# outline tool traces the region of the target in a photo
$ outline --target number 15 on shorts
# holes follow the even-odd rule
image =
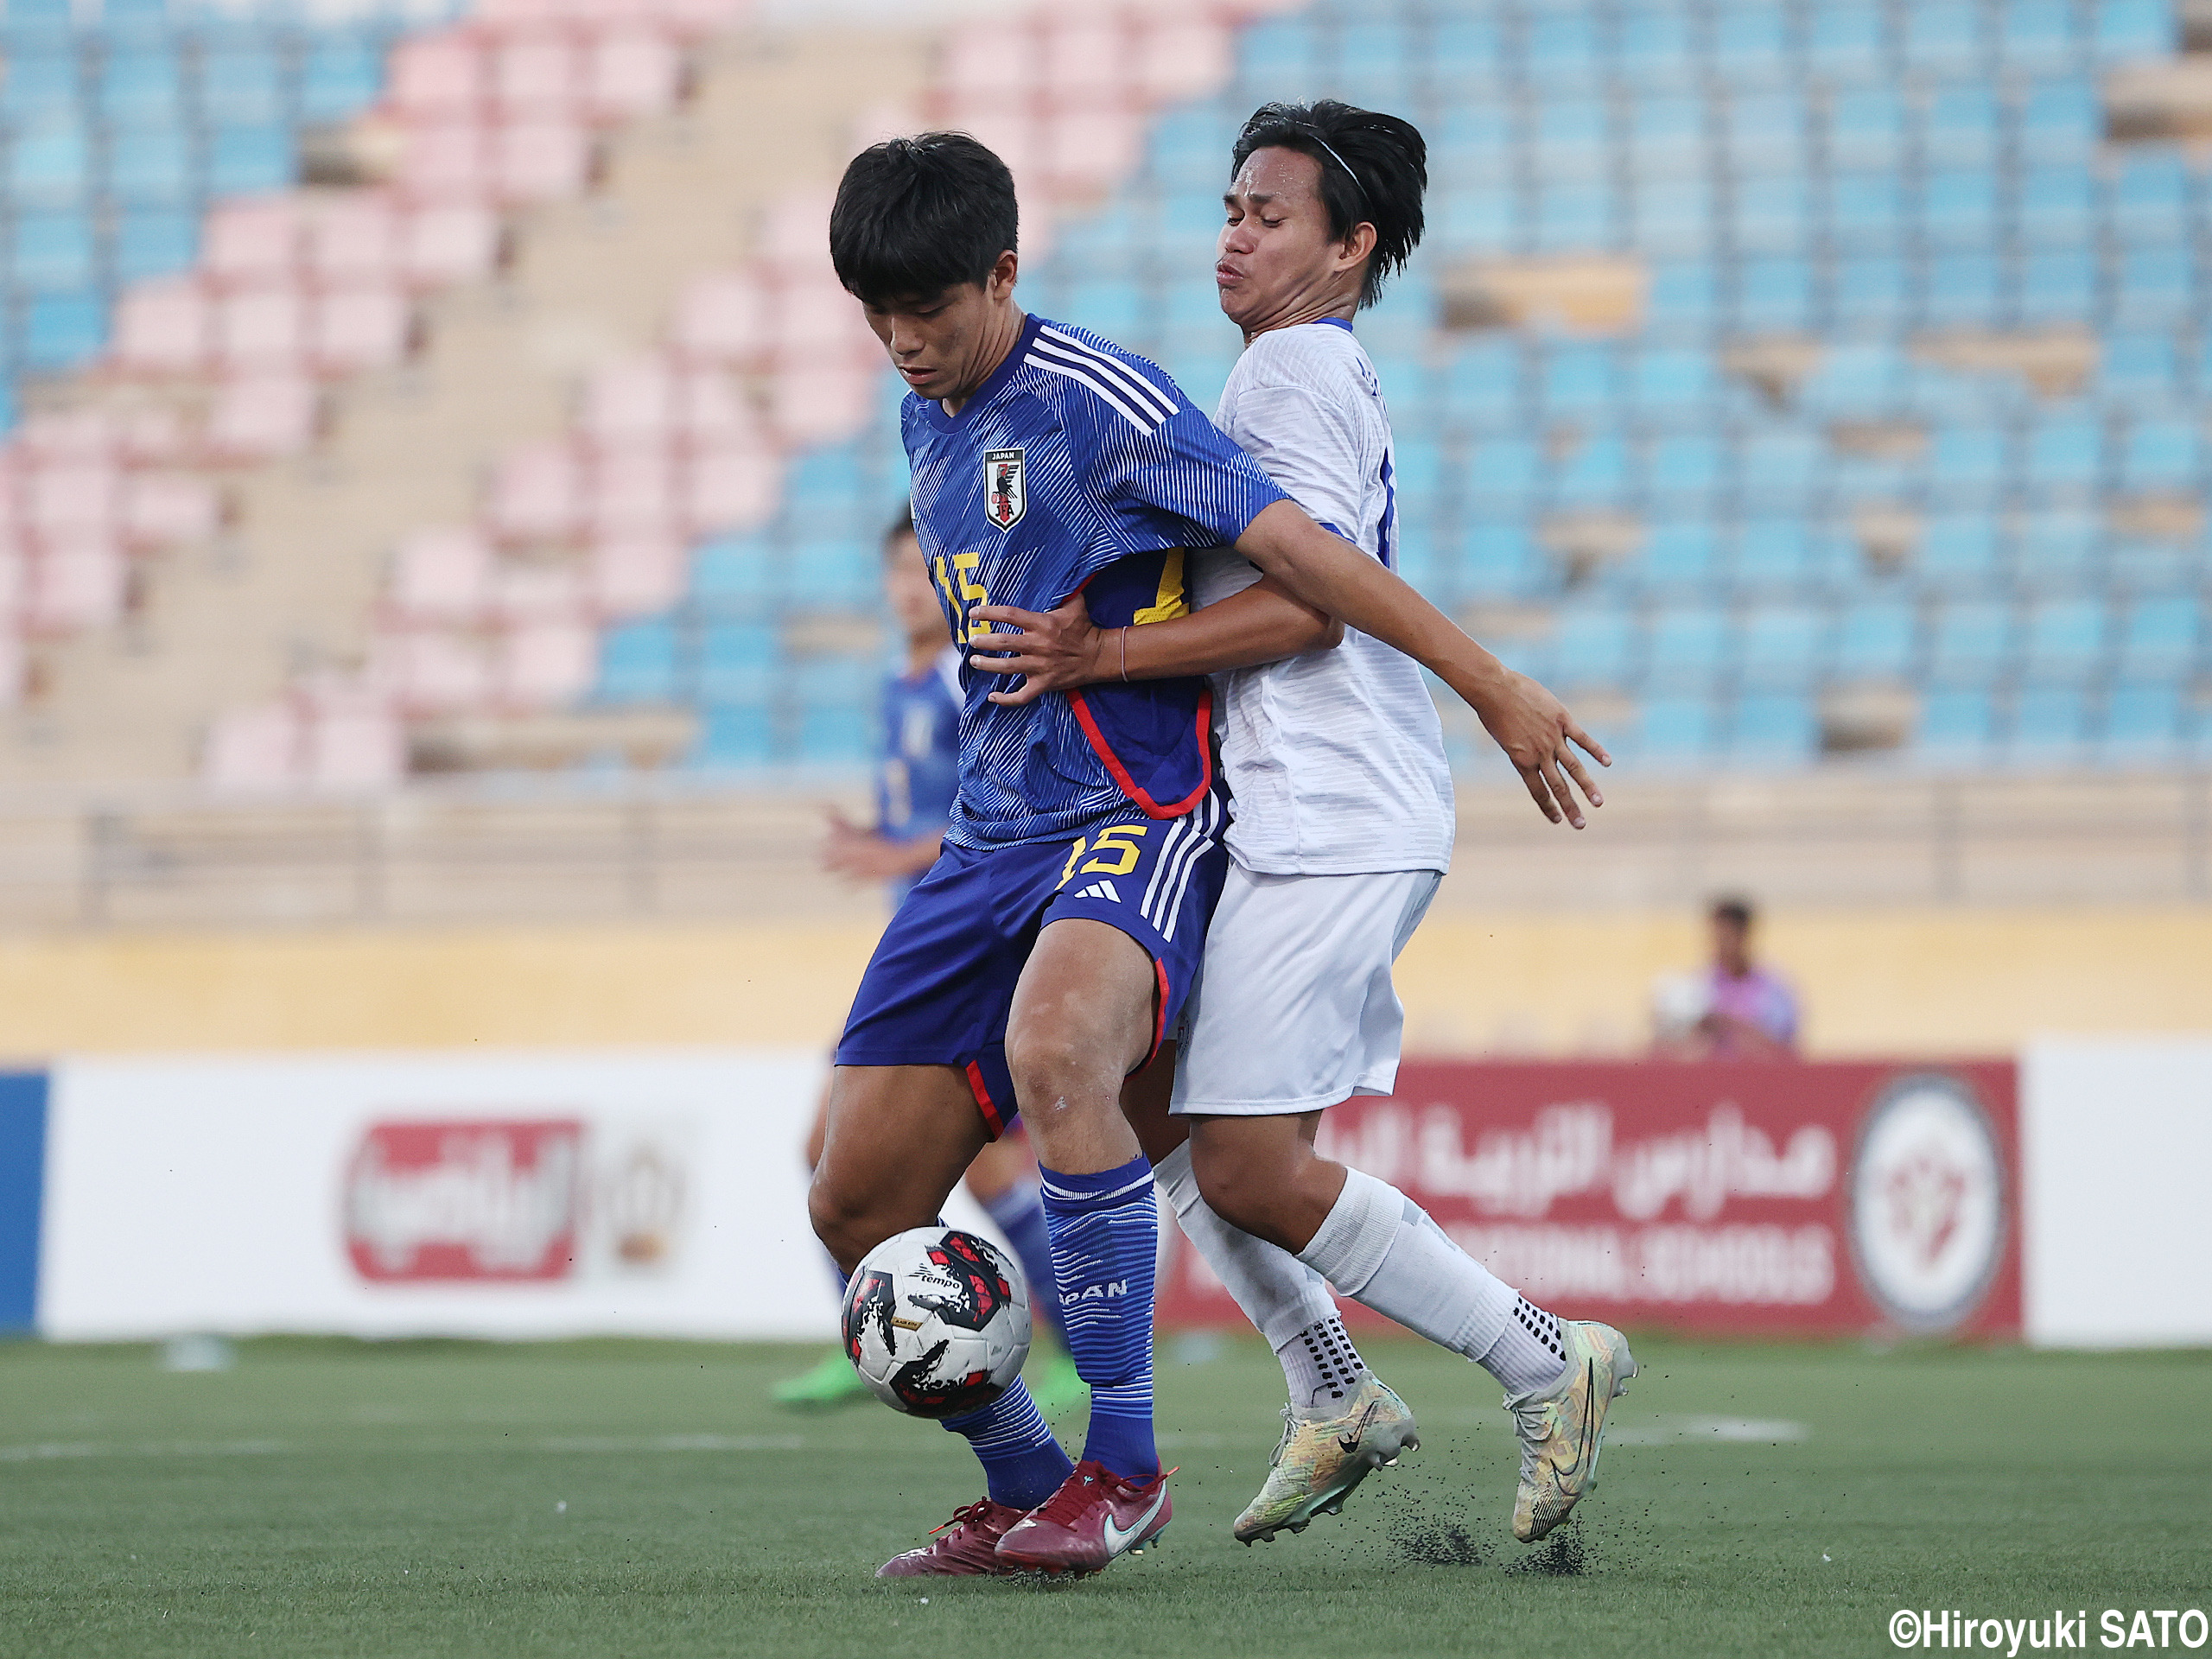
[[[1152,826],[1146,824],[1125,824],[1106,827],[1087,840],[1078,838],[1071,848],[1058,885],[1064,887],[1077,874],[1125,875],[1135,868],[1142,855],[1141,839]],[[1087,850],[1092,856],[1079,864]]]

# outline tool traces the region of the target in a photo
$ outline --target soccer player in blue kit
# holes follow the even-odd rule
[[[987,1408],[948,1421],[984,1464],[988,1496],[880,1570],[887,1575],[1100,1569],[1158,1535],[1173,1512],[1151,1433],[1153,1279],[1158,1229],[1151,1168],[1120,1108],[1123,1080],[1150,1060],[1188,995],[1225,871],[1225,809],[1212,758],[1209,684],[1198,676],[1101,683],[1013,706],[992,699],[993,675],[964,668],[959,789],[941,858],[899,909],[868,967],[837,1052],[826,1144],[810,1195],[817,1233],[847,1271],[886,1236],[929,1223],[976,1149],[1021,1109],[1036,1147],[1070,1350],[1093,1395],[1083,1458],[1071,1467],[1019,1383]],[[1552,817],[1580,817],[1562,776],[1573,722],[1543,689],[1510,674],[1394,575],[1304,515],[1153,365],[1084,332],[1025,315],[1014,303],[1018,215],[1011,175],[996,156],[965,134],[933,134],[873,146],[848,167],[830,219],[831,258],[911,390],[903,414],[918,537],[959,644],[987,656],[990,630],[972,612],[993,603],[1047,612],[1079,590],[1100,627],[1133,628],[1188,614],[1185,552],[1231,545],[1262,572],[1253,586],[1203,613],[1217,641],[1210,667],[1274,661],[1328,637],[1339,620],[1408,652],[1472,705]]]

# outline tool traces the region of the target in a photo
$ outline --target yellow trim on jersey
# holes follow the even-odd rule
[[[1185,587],[1185,550],[1175,550],[1166,552],[1154,604],[1135,612],[1132,626],[1173,620],[1191,613]]]

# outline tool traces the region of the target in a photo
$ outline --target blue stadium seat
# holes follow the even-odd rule
[[[1811,568],[1811,550],[1805,524],[1795,518],[1753,518],[1740,524],[1736,537],[1731,575],[1735,585],[1745,591],[1770,591],[1793,588],[1806,581]]]
[[[2003,432],[1990,427],[1952,428],[1936,433],[1929,449],[1928,472],[1931,488],[1940,499],[1958,504],[1990,499],[2005,476],[2006,446]]]
[[[1703,253],[1714,241],[1713,194],[1709,181],[1700,175],[1645,180],[1634,191],[1630,213],[1636,246],[1648,253]]]
[[[1630,572],[1655,592],[1701,588],[1710,583],[1715,565],[1712,524],[1703,520],[1664,520],[1649,526],[1642,550],[1630,567]]]
[[[2033,606],[2029,612],[2022,661],[2024,677],[2036,684],[2076,685],[2083,683],[2104,658],[2108,618],[2102,599],[2072,598],[2046,601]]]
[[[1988,684],[2005,659],[2012,642],[2012,607],[2001,601],[1967,599],[1949,602],[1936,610],[1931,635],[1929,677],[1931,683],[1943,687],[1967,687]]]
[[[193,215],[165,209],[124,209],[117,218],[114,247],[115,276],[124,283],[172,273],[188,268],[198,254],[198,222]]]
[[[1654,499],[1678,509],[1701,511],[1709,502],[1719,485],[1721,467],[1721,448],[1710,434],[1696,430],[1665,433],[1650,447],[1646,461],[1646,489]]]
[[[1890,57],[1884,11],[1879,6],[1849,3],[1826,3],[1808,9],[1805,58],[1816,73],[1846,81],[1874,80],[1890,72]]]
[[[19,359],[30,369],[52,371],[72,368],[97,354],[106,344],[106,319],[105,308],[98,296],[83,293],[35,296],[24,309]]]
[[[2095,216],[2095,184],[2088,167],[2077,162],[2068,165],[2046,165],[2022,175],[2018,184],[2018,227],[2022,238],[2032,245],[2074,249],[2092,232]]]
[[[1801,95],[1792,92],[1742,93],[1726,103],[1725,152],[1729,164],[1740,179],[1764,175],[1800,175],[1807,166],[1807,109]],[[1777,16],[1780,9],[1770,9]]]
[[[2178,385],[2176,344],[2171,332],[2152,333],[2117,333],[2103,340],[2100,383],[2105,391],[2139,405],[2148,403],[2156,407],[2176,394]]]
[[[1837,262],[1833,306],[1839,322],[1865,329],[1892,325],[1906,308],[1906,269],[1903,261],[1893,254],[1873,253],[1846,257]]]
[[[181,120],[183,97],[181,66],[173,43],[164,41],[142,44],[111,54],[102,67],[99,101],[101,116],[109,124],[175,124]]]
[[[1752,429],[1741,438],[1736,458],[1737,498],[1747,511],[1754,512],[1770,509],[1801,510],[1818,485],[1826,457],[1826,444],[1821,435],[1803,427],[1778,427],[1764,429]]]
[[[2196,658],[2200,627],[2200,605],[2193,596],[2169,595],[2137,600],[2130,607],[2121,626],[2118,651],[2119,672],[2123,680],[2144,683],[2161,683],[2177,680],[2190,671]]]
[[[2191,233],[2195,188],[2183,156],[2176,148],[2123,148],[2109,190],[2108,215],[2114,231],[2128,244],[2139,245],[2177,242]]]
[[[1493,176],[1451,184],[1431,207],[1431,239],[1454,249],[1489,251],[1506,250],[1516,242],[1519,221],[1517,195],[1510,180]]]
[[[1609,173],[1612,161],[1609,118],[1605,104],[1597,99],[1563,97],[1545,102],[1535,110],[1535,156],[1537,170],[1547,180],[1602,176]]]
[[[1789,13],[1783,7],[1755,2],[1716,6],[1711,21],[1712,57],[1715,71],[1724,79],[1741,87],[1766,86],[1781,81],[1789,68]]]
[[[1651,266],[1647,297],[1647,317],[1656,327],[1701,327],[1711,321],[1715,308],[1715,278],[1712,265],[1698,261],[1655,261]]]
[[[9,153],[8,184],[15,207],[60,207],[79,204],[86,195],[90,174],[91,146],[83,126],[72,117],[48,117],[17,130]]]
[[[776,722],[772,703],[764,698],[741,702],[708,702],[702,710],[701,738],[691,764],[709,768],[726,767],[751,768],[766,765],[777,759]]]
[[[24,48],[10,54],[4,79],[0,79],[0,111],[20,121],[58,118],[66,121],[77,116],[82,94],[78,54],[66,44],[52,48]]]
[[[1313,97],[1323,70],[1319,34],[1303,18],[1269,19],[1255,24],[1243,34],[1238,52],[1240,81],[1250,98]]]
[[[1745,617],[1738,659],[1740,686],[1753,691],[1799,691],[1819,678],[1823,670],[1826,624],[1822,613],[1806,605],[1770,605],[1755,607]]]
[[[1929,588],[1952,592],[1971,592],[1991,587],[1998,569],[1998,525],[1990,513],[1967,512],[1935,515],[1926,520],[1916,563],[1916,573]]]
[[[2128,429],[2120,466],[2120,483],[2124,489],[2145,493],[2195,489],[2199,480],[2202,429],[2199,422],[2180,417],[2152,417],[2136,421]]]
[[[1540,380],[1543,408],[1548,415],[1585,417],[1610,409],[1618,398],[1619,369],[1613,347],[1607,342],[1554,345],[1541,359]]]
[[[1617,19],[1617,54],[1620,74],[1630,82],[1647,87],[1675,87],[1688,82],[1696,70],[1688,19],[1681,10],[1655,6],[1624,8]]]
[[[2180,321],[2190,308],[2196,279],[2193,251],[2186,244],[2128,248],[2122,254],[2111,308],[2112,321],[2122,326],[2149,327]]]
[[[1830,182],[1828,214],[1831,233],[1839,246],[1862,252],[1886,250],[1894,247],[1902,228],[1903,214],[1898,181],[1894,171],[1851,171],[1836,175]]]
[[[763,537],[713,538],[701,546],[694,556],[691,592],[708,609],[719,613],[765,606],[782,594],[785,563],[777,558],[770,541]]]
[[[1982,38],[1978,8],[1953,0],[1922,0],[1901,13],[1904,25],[1903,57],[1908,70],[1938,77],[1956,77],[1983,73],[1986,48]]]
[[[1515,340],[1486,337],[1463,344],[1446,372],[1443,384],[1445,408],[1452,416],[1473,418],[1488,426],[1518,423],[1523,409],[1522,354]]]
[[[2046,415],[2032,423],[2026,435],[2021,483],[2029,491],[2086,490],[2099,482],[2104,468],[2104,429],[2102,421],[2086,414]]]
[[[770,699],[781,676],[776,628],[769,623],[709,621],[700,628],[699,696],[710,703],[761,702]]]
[[[16,219],[10,269],[14,284],[25,291],[66,292],[91,287],[98,278],[93,226],[88,215],[77,210],[25,212]]]
[[[2094,47],[2098,55],[2109,60],[2170,55],[2177,50],[2175,8],[2165,0],[2089,0],[2095,16]]]
[[[1840,340],[1825,344],[1819,364],[1799,388],[1799,404],[1808,415],[1866,418],[1890,413],[1897,395],[1900,365],[1897,353],[1887,343]]]
[[[2182,738],[2183,728],[2180,689],[2172,683],[2122,684],[2114,687],[2107,696],[2101,734],[2104,747],[2121,760],[2142,753],[2161,753],[2175,746]]]
[[[1751,257],[1740,261],[1735,311],[1736,327],[1747,332],[1797,332],[1809,326],[1813,307],[1813,275],[1811,263],[1804,257],[1793,256]]]
[[[1835,97],[1830,111],[1827,147],[1832,163],[1840,168],[1887,168],[1897,165],[1906,147],[1904,110],[1896,92],[1885,87],[1847,91]]]
[[[1613,506],[1619,502],[1627,489],[1628,458],[1626,447],[1618,431],[1609,429],[1585,435],[1571,451],[1554,464],[1550,480],[1554,502],[1568,509],[1587,510]]]
[[[1465,491],[1478,511],[1518,511],[1530,497],[1543,463],[1541,446],[1532,439],[1502,435],[1485,438],[1473,447],[1465,480]]]
[[[1468,526],[1462,547],[1458,575],[1460,589],[1469,597],[1520,597],[1537,592],[1546,580],[1545,563],[1535,545],[1525,522],[1497,523],[1477,520]]]
[[[1763,764],[1802,764],[1815,758],[1819,747],[1819,721],[1810,700],[1803,696],[1749,695],[1739,699],[1732,713],[1729,741],[1730,753],[1738,760]]]
[[[1991,741],[1993,723],[1988,692],[1976,688],[1934,690],[1923,700],[1916,736],[1918,748],[1941,756],[1955,757],[1986,749]]]
[[[1654,177],[1703,171],[1708,140],[1705,102],[1695,97],[1675,93],[1647,93],[1637,100],[1627,126],[1630,163],[1637,173]]]
[[[2044,73],[2073,68],[2082,48],[2074,32],[2072,9],[2064,0],[2011,0],[2001,7],[1998,34],[1999,56],[2006,68],[2016,73]]]
[[[1495,22],[1489,17],[1448,16],[1438,19],[1430,40],[1428,67],[1434,84],[1456,90],[1496,79],[1500,71],[1499,45]]]
[[[300,73],[298,113],[302,121],[326,122],[345,119],[376,102],[383,86],[383,57],[376,41],[366,36],[341,36],[318,38],[307,52]]]
[[[611,703],[661,703],[675,701],[690,689],[679,684],[679,637],[673,620],[663,618],[627,624],[607,631],[602,636],[598,696]]]
[[[1560,610],[1554,633],[1554,670],[1560,685],[1618,685],[1626,683],[1633,668],[1632,653],[1634,630],[1630,614],[1616,607],[1573,607]]]
[[[1910,671],[1916,653],[1916,620],[1910,607],[1897,601],[1863,600],[1851,606],[1843,614],[1838,633],[1835,671],[1845,680],[1901,678]]]
[[[1711,704],[1702,697],[1656,696],[1644,702],[1637,753],[1663,763],[1679,763],[1701,759],[1713,746],[1715,723]]]
[[[1738,180],[1732,194],[1731,222],[1735,248],[1745,253],[1795,252],[1806,245],[1809,229],[1807,195],[1802,178],[1782,176],[1746,176]]]
[[[841,707],[808,703],[803,709],[799,727],[799,760],[809,765],[851,767],[865,763],[874,753],[876,741],[876,718],[872,710],[848,706]]]
[[[211,134],[208,146],[207,180],[211,192],[218,194],[247,194],[285,188],[295,181],[296,163],[291,135],[286,128],[274,124],[216,127]]]
[[[1979,251],[1946,254],[1931,261],[1928,266],[1922,315],[1928,324],[1946,327],[1986,324],[1997,313],[1999,273],[1997,258],[1988,251]],[[1970,223],[1973,215],[1962,212],[1959,223]]]
[[[1989,259],[1997,224],[1997,177],[1985,167],[1932,173],[1925,179],[1918,207],[1918,231],[1929,247],[1939,250],[1973,248],[1985,260]]]
[[[2031,758],[2051,760],[2068,758],[2087,736],[2088,722],[2083,694],[2075,687],[2041,685],[2025,688],[2019,693],[2012,712],[2012,748]]]
[[[1651,618],[1644,671],[1648,685],[1656,693],[1671,696],[1710,687],[1720,677],[1727,644],[1727,617],[1711,606],[1677,605],[1661,609]]]
[[[1626,404],[1635,413],[1648,417],[1676,417],[1700,414],[1710,406],[1718,392],[1711,354],[1689,348],[1647,346],[1630,355],[1626,369]]]
[[[1570,180],[1541,183],[1536,192],[1534,231],[1534,245],[1541,251],[1576,252],[1613,246],[1620,239],[1618,205],[1611,182],[1599,180]]]
[[[2019,526],[2016,554],[2015,582],[2023,593],[2077,589],[2092,575],[2103,543],[2101,514],[2088,509],[2049,508],[2024,517]]]
[[[165,127],[124,128],[110,135],[107,183],[110,193],[121,203],[174,210],[197,204],[198,194],[192,145],[177,131]]]
[[[2039,250],[2028,254],[2022,264],[2020,282],[2019,313],[2023,321],[2032,323],[2088,320],[2097,305],[2098,279],[2094,252],[2086,248]]]
[[[2031,162],[2080,162],[2093,156],[2102,137],[2103,118],[2094,81],[2086,75],[2053,78],[2032,86],[2021,109],[2018,143],[2024,159]]]
[[[1541,10],[1527,17],[1522,39],[1522,71],[1538,83],[1560,87],[1585,88],[1597,82],[1602,73],[1596,22],[1587,12],[1562,8]]]

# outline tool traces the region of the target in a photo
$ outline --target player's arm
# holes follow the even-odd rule
[[[1573,749],[1576,744],[1605,766],[1611,758],[1546,687],[1503,664],[1393,572],[1321,526],[1286,499],[1265,506],[1235,543],[1236,550],[1294,596],[1398,649],[1423,664],[1472,708],[1522,777],[1540,809],[1555,823],[1563,817],[1579,830],[1586,822],[1566,779],[1571,778],[1593,806],[1602,804],[1602,796]]]
[[[1131,627],[1100,629],[1093,622],[1081,591],[1049,613],[1039,613],[1008,606],[979,606],[972,614],[995,626],[988,639],[989,655],[979,651],[969,659],[976,668],[1003,675],[1025,677],[1020,685],[988,695],[991,702],[1017,707],[1050,692],[1106,681],[1187,677],[1274,662],[1309,650],[1334,647],[1343,638],[1343,624],[1293,598],[1274,579],[1264,576],[1237,592],[1180,618]]]
[[[825,869],[855,881],[868,882],[900,880],[926,872],[936,861],[941,849],[943,830],[900,840],[853,823],[836,809],[830,807],[827,813],[830,827],[823,842],[823,861]]]

